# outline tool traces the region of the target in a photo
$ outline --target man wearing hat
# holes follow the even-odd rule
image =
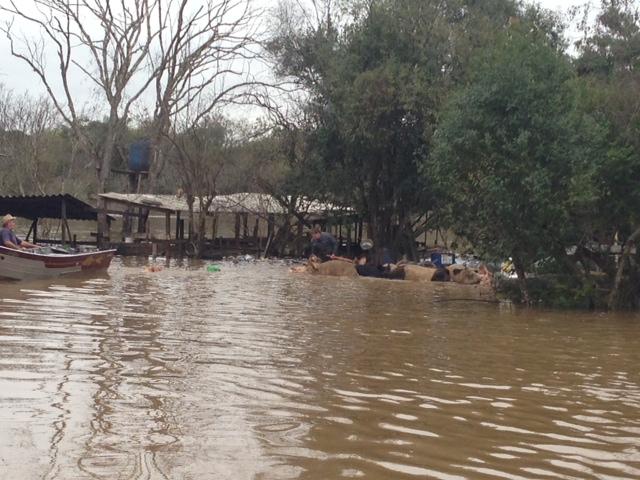
[[[16,218],[10,214],[6,214],[2,219],[2,227],[0,230],[0,244],[5,247],[15,249],[27,249],[36,248],[37,245],[21,240],[15,235],[14,231],[16,224]]]

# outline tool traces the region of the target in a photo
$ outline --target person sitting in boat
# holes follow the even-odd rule
[[[36,248],[38,246],[27,241],[19,239],[14,232],[16,225],[16,218],[10,214],[6,214],[2,219],[2,227],[0,230],[0,237],[1,245],[8,248],[17,249],[29,249]]]
[[[335,238],[331,234],[322,231],[321,227],[317,226],[312,230],[311,239],[311,254],[314,254],[320,258],[323,262],[332,259],[337,253],[338,244]]]

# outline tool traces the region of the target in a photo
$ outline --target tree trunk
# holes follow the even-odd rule
[[[96,159],[98,170],[98,193],[105,193],[106,183],[110,173],[113,154],[117,140],[118,130],[117,120],[113,120],[118,116],[112,107],[111,115],[104,144],[104,150],[101,158]],[[98,196],[98,245],[100,249],[107,245],[109,238],[108,239],[109,228],[107,215],[99,212],[104,208],[104,203]]]
[[[204,254],[205,246],[206,215],[204,211],[200,211],[198,215],[197,228],[195,235],[194,242],[195,248],[195,252],[194,256],[200,260]]]
[[[383,260],[383,253],[384,249],[389,249],[394,250],[396,245],[395,244],[392,225],[391,218],[386,210],[375,212],[373,212],[368,216],[367,223],[369,237],[373,240],[374,245],[372,262],[373,261],[377,264],[381,264]]]
[[[522,296],[522,303],[528,306],[532,306],[532,301],[529,293],[528,284],[525,271],[521,261],[514,257],[513,265],[517,276],[519,288]]]
[[[97,205],[98,214],[97,215],[97,245],[99,249],[107,248],[109,242],[108,233],[109,231],[108,218],[106,213],[104,213],[105,209],[105,200],[101,197],[98,196]],[[104,193],[100,191],[101,190],[100,188],[99,193]]]
[[[637,239],[640,238],[640,228],[637,228],[626,241],[618,265],[613,286],[608,301],[608,305],[609,309],[614,310],[622,309],[631,307],[629,300],[625,300],[625,296],[623,291],[625,278],[625,270],[630,263],[631,251]]]

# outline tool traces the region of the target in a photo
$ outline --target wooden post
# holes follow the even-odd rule
[[[66,224],[66,201],[63,197],[61,204],[61,239],[62,245],[66,245],[66,237],[67,233],[65,228]]]
[[[98,195],[97,206],[97,234],[96,241],[98,248],[104,248],[106,245],[105,240],[108,240],[109,234],[108,218],[106,213],[107,207],[107,201],[102,197]]]
[[[304,225],[302,221],[298,219],[297,230],[297,238],[295,252],[296,256],[301,256],[303,247],[302,245],[302,241]]]
[[[257,254],[259,257],[261,250],[261,246],[259,242],[259,217],[256,217],[254,226],[253,231],[253,239],[254,245],[257,250]]]
[[[170,254],[170,250],[171,228],[171,212],[165,212],[165,257],[169,258]]]
[[[65,226],[67,230],[67,238],[69,238],[70,242],[73,241],[73,235],[71,233],[70,228],[68,224],[68,221],[65,221]]]
[[[132,217],[131,214],[134,213],[134,208],[130,204],[126,204],[126,208],[123,214],[122,233],[123,239],[131,236],[133,229],[133,222],[135,217]],[[136,193],[137,175],[132,172],[128,172],[128,185],[127,194]]]
[[[257,241],[259,234],[259,218],[258,216],[255,220],[255,222],[253,230],[253,235],[254,241],[258,242]]]
[[[180,231],[181,213],[182,212],[178,211],[176,213],[176,231],[175,236],[176,240],[180,239]]]
[[[33,241],[34,244],[35,242],[35,240],[31,240],[31,235],[33,231],[34,233],[34,237],[35,239],[35,234],[34,229],[37,224],[37,218],[34,220],[33,220],[31,224],[28,232],[25,238],[28,241]]]
[[[242,214],[243,234],[243,239],[245,239],[245,240],[249,237],[248,222],[248,213],[244,213]]]
[[[215,245],[215,240],[217,236],[218,219],[218,215],[216,214],[214,214],[212,218],[212,241]]]
[[[235,218],[235,222],[234,231],[236,248],[240,249],[240,231],[241,221],[240,214],[236,212]]]
[[[271,213],[268,216],[267,237],[272,237],[274,233],[275,225],[275,214]]]

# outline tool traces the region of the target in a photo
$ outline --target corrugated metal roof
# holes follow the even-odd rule
[[[230,212],[234,213],[251,212],[282,214],[286,213],[286,209],[282,205],[276,198],[268,194],[256,193],[238,193],[234,194],[216,196],[209,210],[211,212]],[[320,215],[339,210],[345,210],[350,211],[350,208],[341,208],[334,204],[301,198],[298,201],[298,210],[306,212],[310,214]]]
[[[209,209],[209,213],[238,213],[283,214],[287,212],[284,208],[272,195],[257,193],[236,193],[228,195],[220,195],[215,197]],[[188,212],[188,206],[184,198],[173,195],[125,194],[110,192],[99,195],[104,199],[118,203],[157,210],[175,212]],[[314,215],[320,215],[337,210],[346,211],[353,211],[349,208],[341,208],[332,204],[300,199],[299,209]],[[199,206],[196,200],[193,211],[199,211]]]
[[[64,201],[66,210],[66,218],[72,220],[97,220],[97,212],[94,207],[75,197],[69,194],[61,194],[57,195],[29,196],[6,196],[0,197],[0,216],[9,213],[15,216],[33,220],[37,218],[49,218],[58,219],[62,218],[62,206]]]
[[[116,203],[129,205],[144,208],[148,208],[156,210],[174,212],[183,212],[188,211],[188,206],[183,197],[178,197],[174,195],[142,194],[126,194],[113,192],[109,192],[98,195],[106,200]]]

